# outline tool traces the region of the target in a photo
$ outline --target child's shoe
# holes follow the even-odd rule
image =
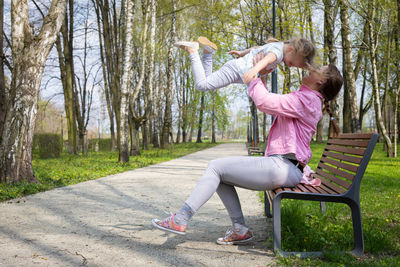
[[[175,47],[186,49],[187,48],[191,48],[197,50],[199,49],[199,43],[197,42],[181,41],[177,42],[173,44]]]
[[[211,53],[217,51],[217,45],[209,40],[208,38],[201,36],[198,38],[198,42],[202,47],[202,48]]]
[[[248,230],[245,234],[240,234],[236,232],[235,232],[233,228],[229,229],[228,229],[225,235],[225,237],[218,238],[216,242],[221,245],[227,245],[242,244],[247,242],[253,239],[254,237],[252,233]]]
[[[152,225],[157,228],[161,230],[177,234],[184,235],[186,234],[186,225],[177,225],[174,220],[174,218],[176,215],[177,214],[172,214],[171,216],[161,221],[157,219],[153,219],[152,221]]]

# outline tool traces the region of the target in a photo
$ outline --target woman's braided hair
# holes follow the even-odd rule
[[[324,110],[329,114],[333,129],[334,135],[335,136],[339,135],[340,129],[334,117],[333,116],[332,111],[330,107],[329,101],[335,99],[339,92],[343,84],[343,78],[340,72],[335,65],[329,63],[327,71],[325,71],[324,75],[326,75],[327,81],[323,84],[321,90],[319,91],[323,94],[324,98]]]

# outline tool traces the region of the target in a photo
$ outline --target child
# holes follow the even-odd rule
[[[293,187],[303,180],[303,168],[309,161],[311,157],[310,142],[316,131],[317,124],[322,116],[322,102],[329,112],[329,101],[337,96],[343,83],[343,79],[338,69],[333,65],[328,65],[312,71],[302,78],[302,85],[298,91],[283,95],[270,93],[263,82],[259,79],[253,79],[248,86],[248,92],[259,110],[276,117],[270,130],[267,149],[264,157],[232,157],[216,159],[210,162],[202,177],[180,210],[164,220],[153,219],[151,224],[158,229],[182,235],[186,234],[187,223],[203,204],[216,192],[219,196],[227,210],[232,222],[232,228],[228,230],[225,236],[217,239],[217,244],[228,245],[244,243],[250,241],[253,237],[245,222],[235,186],[252,190],[263,191],[270,190],[280,187]]]
[[[199,37],[197,42],[191,42],[183,41],[175,43],[174,46],[184,49],[188,52],[192,63],[192,70],[196,88],[201,91],[215,90],[226,86],[233,83],[243,83],[248,84],[252,79],[256,78],[258,73],[265,68],[268,72],[272,71],[282,60],[288,67],[309,68],[313,65],[313,61],[315,54],[315,49],[311,42],[303,38],[294,38],[284,43],[272,38],[268,39],[266,44],[260,47],[256,47],[241,51],[230,51],[229,54],[239,56],[239,58],[230,60],[226,63],[217,71],[212,73],[212,54],[217,50],[217,46],[205,37]],[[266,56],[253,67],[253,59],[256,55],[262,53]],[[198,52],[199,44],[203,47],[203,57],[201,62]]]

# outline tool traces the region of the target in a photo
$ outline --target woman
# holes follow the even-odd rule
[[[303,176],[302,170],[311,158],[310,142],[316,131],[316,126],[322,115],[322,102],[329,113],[328,102],[337,96],[343,83],[343,79],[338,69],[333,65],[327,65],[313,71],[303,78],[301,87],[298,91],[283,95],[274,94],[269,92],[262,81],[258,78],[252,80],[248,86],[248,92],[259,110],[276,117],[270,130],[267,149],[264,157],[231,157],[213,160],[209,164],[204,174],[181,209],[176,213],[164,220],[152,219],[152,225],[161,230],[184,235],[186,231],[188,221],[213,194],[217,192],[228,212],[232,222],[232,228],[227,231],[225,236],[217,239],[217,243],[227,245],[245,243],[252,239],[253,235],[246,225],[235,186],[253,190],[262,191],[274,189],[278,187],[293,187],[301,181]]]

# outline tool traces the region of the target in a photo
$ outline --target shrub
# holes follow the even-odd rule
[[[62,150],[62,140],[61,135],[57,134],[52,134],[47,133],[43,134],[38,134],[39,151],[39,155],[41,159],[48,158],[59,158]]]
[[[108,139],[98,139],[99,141],[99,151],[111,151],[111,138],[106,138]]]

